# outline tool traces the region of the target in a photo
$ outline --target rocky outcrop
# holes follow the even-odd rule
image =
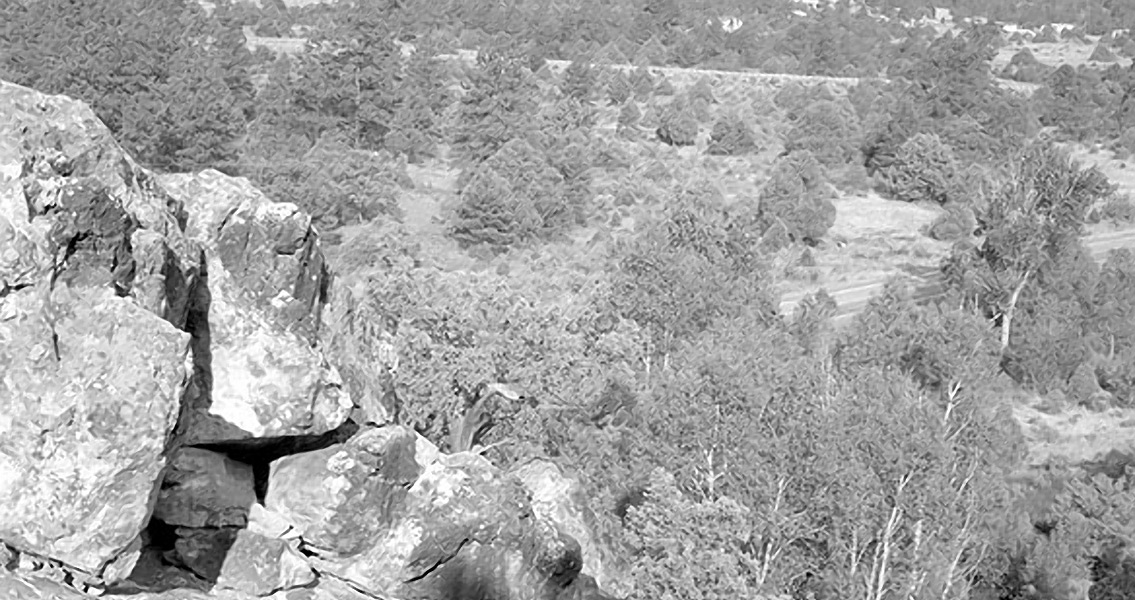
[[[158,181],[186,206],[188,236],[209,250],[206,255],[206,284],[198,288],[193,307],[195,322],[209,325],[195,329],[196,372],[192,394],[186,400],[185,444],[209,444],[326,433],[344,424],[353,406],[334,369],[316,345],[330,278],[309,217],[292,204],[271,202],[245,179],[233,178],[212,170],[193,175],[163,175]]]
[[[188,376],[189,335],[181,329],[187,319],[189,290],[198,276],[199,249],[180,232],[181,205],[158,187],[150,176],[124,155],[88,108],[65,98],[47,96],[4,83],[0,87],[0,374],[0,540],[21,551],[52,558],[93,580],[125,576],[136,560],[137,536],[147,522],[165,461],[164,452],[179,411],[183,385]]]
[[[290,204],[272,202],[244,180],[214,172],[154,177],[126,156],[88,108],[77,102],[0,82],[0,598],[84,599],[87,593],[129,594],[138,600],[273,599],[302,600],[491,598],[537,600],[603,598],[600,586],[620,590],[617,562],[596,536],[581,491],[557,470],[546,465],[506,474],[475,453],[444,454],[413,430],[398,426],[390,374],[397,366],[396,356],[381,357],[386,373],[367,373],[370,357],[351,366],[353,386],[367,397],[353,401],[323,349],[323,315],[331,296],[331,280],[310,218]],[[373,315],[346,308],[351,320],[364,333]]]
[[[589,507],[586,492],[578,480],[566,476],[557,464],[544,460],[536,460],[516,468],[512,473],[531,495],[532,509],[537,517],[545,520],[572,537],[580,544],[583,563],[581,573],[593,578],[599,587],[621,597],[628,596],[633,592],[633,582],[630,577],[629,566],[619,553],[615,551],[613,541],[599,538],[596,516]]]
[[[297,525],[305,552],[311,555],[316,570],[380,597],[451,598],[455,588],[472,598],[556,598],[587,582],[579,578],[584,561],[579,542],[548,520],[534,513],[530,496],[520,480],[501,472],[482,457],[473,453],[441,454],[417,434],[395,425],[366,431],[342,445],[282,459],[273,465],[265,505]],[[297,481],[309,482],[306,486],[291,485]]]

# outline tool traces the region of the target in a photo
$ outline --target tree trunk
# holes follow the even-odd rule
[[[1007,349],[1010,341],[1011,325],[1019,296],[1031,275],[1031,270],[1026,272],[1012,293],[1007,306],[1002,316],[1001,341],[1001,351],[1003,355]]]

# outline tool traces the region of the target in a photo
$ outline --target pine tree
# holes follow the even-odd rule
[[[532,117],[535,111],[536,86],[524,67],[524,59],[516,46],[506,46],[486,49],[479,54],[477,67],[470,71],[466,94],[461,98],[453,142],[468,163],[475,164],[486,159],[511,140],[525,136],[533,126]]]

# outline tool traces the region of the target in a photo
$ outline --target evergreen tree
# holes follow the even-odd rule
[[[476,164],[486,159],[511,140],[525,136],[532,128],[532,116],[535,111],[536,86],[524,66],[524,58],[516,46],[502,45],[488,48],[479,53],[477,67],[469,71],[469,81],[460,102],[453,143],[469,163]]]
[[[253,90],[247,68],[252,61],[239,30],[227,29],[209,17],[196,4],[172,0],[125,0],[121,2],[72,2],[68,0],[45,0],[34,2],[7,2],[0,5],[0,42],[6,48],[0,59],[0,78],[53,94],[64,94],[86,101],[129,153],[144,164],[165,170],[195,170],[210,167],[232,169],[236,158],[238,141],[251,114]]]
[[[813,244],[819,240],[835,222],[836,212],[830,197],[830,190],[822,171],[820,163],[806,151],[796,151],[778,159],[768,180],[762,188],[759,196],[760,218],[767,232],[781,229],[787,234],[788,240]]]

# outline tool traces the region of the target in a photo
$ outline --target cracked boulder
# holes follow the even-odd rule
[[[188,335],[110,290],[74,290],[59,288],[45,301],[25,293],[0,300],[0,397],[4,397],[4,410],[0,412],[0,539],[19,550],[47,556],[91,575],[101,575],[108,564],[129,548],[149,518],[165,461],[163,452],[177,419],[180,394],[187,375]]]
[[[163,190],[151,175],[123,152],[87,105],[63,96],[52,96],[0,81],[0,297],[48,280],[74,287],[109,288],[180,329],[184,329],[190,295],[200,267],[200,249],[183,234],[186,216],[182,205]]]
[[[220,444],[298,436],[316,436],[336,429],[347,420],[353,405],[337,374],[318,345],[320,325],[331,279],[309,217],[293,204],[272,202],[244,178],[235,178],[210,170],[193,175],[162,175],[159,181],[187,207],[189,235],[206,249],[207,283],[193,300],[191,320],[194,324],[196,367],[193,390],[186,399],[187,413],[182,433],[185,444]]]
[[[188,316],[189,299],[200,269],[200,249],[182,233],[184,214],[180,204],[156,185],[152,177],[124,154],[89,108],[79,102],[0,82],[0,400],[0,541],[22,553],[43,557],[92,585],[125,577],[138,557],[139,533],[149,519],[188,373],[189,335],[182,331]]]
[[[293,523],[301,538],[301,547],[318,573],[373,596],[436,599],[471,597],[538,600],[571,597],[601,597],[591,577],[580,577],[583,561],[579,543],[549,520],[535,517],[528,493],[518,479],[506,475],[481,456],[470,453],[441,455],[416,433],[402,427],[390,426],[367,430],[341,445],[281,459],[273,463],[266,499],[267,508]]]
[[[367,548],[388,528],[405,502],[410,486],[417,480],[422,468],[417,459],[417,434],[405,427],[390,426],[381,428],[364,430],[346,442],[323,449],[280,458],[272,464],[264,506],[292,523],[305,544],[321,552],[339,555],[353,555]]]
[[[620,597],[627,597],[633,593],[633,579],[630,574],[629,565],[615,543],[598,535],[597,516],[590,510],[586,493],[579,481],[565,475],[555,463],[545,460],[534,460],[511,471],[531,494],[533,511],[538,518],[546,520],[574,538],[580,544],[583,561],[582,574],[593,577],[598,587]]]

